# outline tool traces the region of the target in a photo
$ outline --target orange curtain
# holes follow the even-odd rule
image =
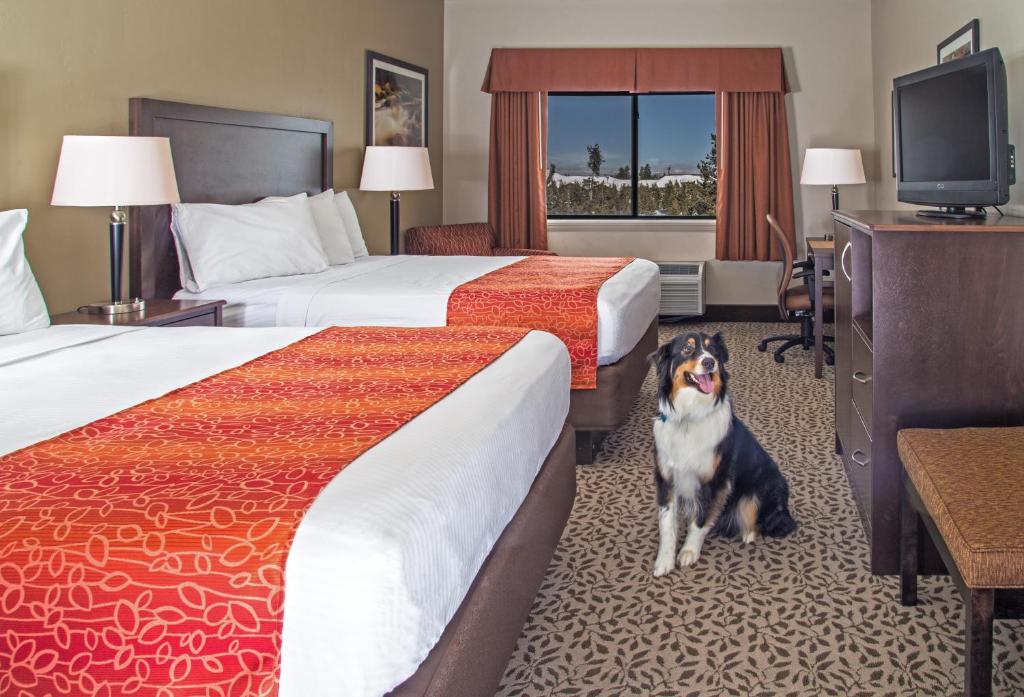
[[[725,92],[719,94],[718,115],[718,171],[716,258],[720,260],[780,260],[779,250],[775,248],[765,215],[770,213],[777,219],[795,249],[795,229],[790,152],[784,94],[780,92]]]
[[[483,92],[665,92],[688,91],[741,92],[789,92],[781,48],[703,48],[496,48],[492,51],[482,88]]]
[[[496,48],[492,51],[481,90],[488,93],[509,92],[553,92],[594,91],[609,92],[632,91],[635,84],[636,50],[631,48],[600,49],[596,48],[548,49],[513,48]]]
[[[537,92],[500,92],[492,95],[490,155],[489,154],[488,220],[498,233],[498,246],[547,250],[547,216],[545,182],[547,98],[546,94]]]

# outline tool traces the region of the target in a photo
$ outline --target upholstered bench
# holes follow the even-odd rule
[[[1024,617],[1024,513],[1024,428],[966,428],[943,430],[917,429],[901,430],[898,435],[898,451],[904,467],[901,514],[901,600],[904,605],[916,605],[920,531],[927,530],[965,601],[966,637],[964,695],[975,697],[991,694],[993,619]]]

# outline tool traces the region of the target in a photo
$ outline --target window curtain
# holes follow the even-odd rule
[[[779,251],[773,243],[765,215],[770,213],[778,220],[792,246],[796,248],[790,151],[784,92],[722,92],[719,96],[718,131],[718,173],[716,258],[720,260],[780,260]]]
[[[499,92],[492,95],[488,199],[488,219],[498,236],[498,246],[544,250],[548,249],[547,232],[547,213],[545,184],[547,95],[540,92]]]
[[[764,215],[772,213],[795,243],[791,168],[784,97],[789,90],[781,48],[584,48],[562,49],[509,48],[493,50],[481,90],[492,95],[489,185],[489,222],[497,229],[501,246],[547,249],[545,180],[547,92],[635,92],[714,91],[718,96],[718,141],[717,258],[725,260],[778,260]]]

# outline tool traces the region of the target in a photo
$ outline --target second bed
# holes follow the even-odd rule
[[[318,326],[339,325],[438,326],[451,323],[448,313],[451,296],[484,278],[537,260],[514,257],[360,257],[356,262],[313,274],[267,278],[212,287],[200,294],[184,293],[179,277],[179,260],[171,233],[169,206],[140,207],[132,210],[130,258],[133,295],[152,298],[206,297],[228,300],[225,323],[240,326]],[[269,196],[324,192],[333,186],[333,126],[329,121],[143,99],[131,100],[131,135],[169,137],[182,201],[192,203],[244,204]],[[572,391],[569,421],[577,433],[577,461],[590,462],[597,436],[618,427],[630,410],[648,367],[646,358],[656,347],[656,322],[660,291],[657,265],[645,260],[623,260],[622,266],[608,275],[596,294],[596,364],[591,361],[589,385]],[[506,323],[478,310],[471,324],[552,329],[529,323]],[[552,312],[568,312],[553,300]]]

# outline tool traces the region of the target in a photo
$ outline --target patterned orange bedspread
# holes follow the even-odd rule
[[[354,459],[452,391],[519,341],[528,330],[504,328],[329,328],[276,352],[0,459],[0,695],[264,695],[276,693],[279,670],[285,560],[298,523],[323,487]]]
[[[559,337],[567,346],[572,362],[572,389],[594,389],[597,385],[597,338],[598,322],[597,297],[602,284],[631,262],[635,258],[595,258],[537,256],[529,257],[468,282],[456,288],[449,298],[447,319],[448,325],[478,325],[514,326],[547,331]]]

